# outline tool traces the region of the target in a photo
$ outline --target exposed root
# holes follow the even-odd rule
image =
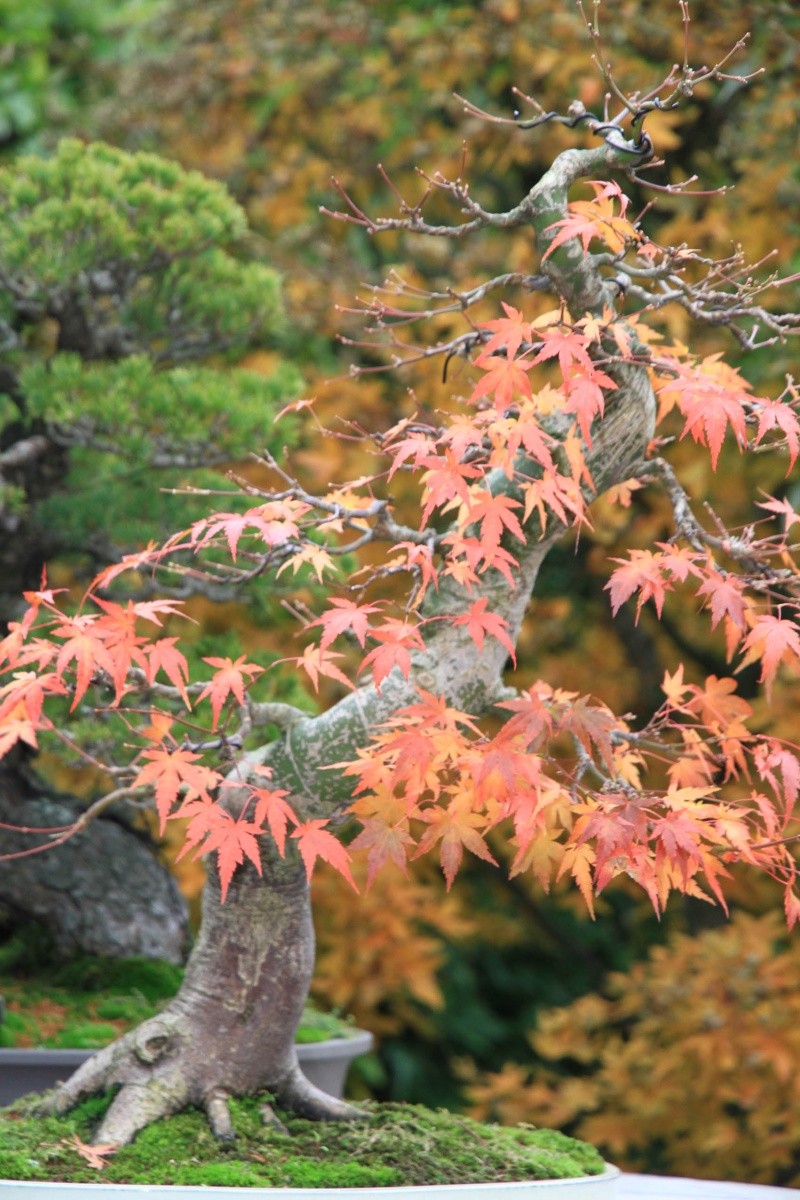
[[[259,1109],[262,1124],[280,1133],[288,1134],[287,1128],[279,1118],[272,1107],[269,1103],[264,1102]]]
[[[295,1064],[292,1073],[284,1078],[274,1090],[275,1097],[279,1104],[299,1116],[314,1120],[326,1120],[349,1121],[366,1119],[367,1113],[341,1100],[331,1097],[310,1083]]]
[[[144,1083],[133,1083],[125,1085],[115,1097],[93,1139],[97,1143],[115,1143],[119,1145],[128,1144],[140,1130],[152,1123],[185,1107],[189,1100],[186,1090],[176,1079],[171,1087],[162,1079],[152,1079]]]
[[[217,1087],[208,1094],[205,1101],[205,1111],[212,1134],[219,1142],[234,1142],[236,1138],[228,1105],[229,1095],[223,1088]]]
[[[41,1105],[42,1113],[62,1115],[74,1107],[84,1099],[109,1087],[109,1070],[112,1064],[114,1045],[100,1051],[81,1065],[69,1079],[44,1097]]]

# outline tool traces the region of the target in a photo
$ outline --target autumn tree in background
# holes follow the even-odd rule
[[[662,614],[677,592],[694,596],[731,666],[754,662],[768,696],[780,671],[798,669],[797,576],[789,533],[797,515],[783,499],[765,496],[754,524],[733,532],[703,511],[672,465],[672,433],[715,468],[727,439],[742,455],[768,449],[789,469],[797,457],[799,429],[793,385],[759,396],[736,369],[670,338],[662,313],[677,305],[697,327],[725,327],[744,352],[780,345],[799,323],[778,301],[783,275],[756,275],[740,251],[719,262],[684,245],[660,245],[634,213],[620,182],[646,188],[656,151],[647,126],[701,85],[733,79],[727,58],[695,70],[686,59],[651,89],[625,92],[603,64],[609,107],[593,111],[579,100],[556,113],[521,95],[522,118],[496,118],[468,105],[472,119],[487,121],[498,142],[557,126],[591,145],[563,150],[517,202],[493,212],[471,191],[465,172],[427,174],[413,195],[395,190],[396,216],[372,216],[341,187],[342,220],[372,235],[402,233],[458,246],[476,238],[493,269],[480,285],[432,292],[396,276],[364,302],[369,325],[388,334],[392,358],[463,368],[427,412],[413,411],[371,433],[345,428],[375,452],[369,475],[313,493],[268,449],[260,457],[266,477],[245,487],[249,507],[236,510],[233,495],[153,548],[138,550],[98,573],[75,612],[48,585],[27,591],[28,606],[3,643],[8,668],[2,710],[7,748],[53,731],[76,755],[100,762],[100,749],[70,730],[63,705],[125,728],[125,745],[108,765],[109,787],[87,816],[152,791],[162,824],[176,815],[188,820],[187,847],[212,856],[200,930],[181,991],[163,1013],[100,1053],[54,1095],[61,1111],[87,1093],[122,1084],[96,1136],[100,1142],[125,1142],[150,1121],[191,1103],[203,1105],[218,1136],[230,1136],[226,1096],[268,1088],[285,1106],[320,1118],[356,1115],[308,1086],[298,1068],[292,1041],[314,963],[307,877],[320,858],[351,879],[351,860],[365,854],[367,879],[431,851],[451,886],[466,852],[548,885],[571,878],[589,907],[614,878],[633,881],[660,914],[673,892],[723,907],[731,867],[742,862],[778,883],[790,927],[800,911],[792,853],[799,762],[790,743],[750,726],[751,708],[730,676],[691,679],[677,660],[663,678],[663,699],[649,720],[618,716],[601,701],[538,680],[513,686],[516,646],[541,565],[554,545],[593,527],[596,496],[624,503],[635,489],[662,494],[674,515],[670,537],[616,556],[607,587],[615,610],[629,598]],[[206,655],[207,675],[192,673],[173,637],[179,608],[168,582],[191,577],[228,587],[288,576],[309,571],[330,586],[314,611],[308,585],[294,602],[304,646],[291,660],[312,682],[333,681],[340,694],[320,716],[246,694],[261,669],[244,656]],[[536,253],[530,269],[508,271],[503,246],[507,231],[524,231]],[[437,337],[437,321],[461,318],[461,331]],[[168,581],[162,597],[141,596],[150,579]],[[600,63],[607,61],[596,30],[591,31]],[[362,553],[359,569],[336,564]]]
[[[627,1169],[718,1179],[723,1172],[727,1179],[796,1186],[800,1177],[796,1060],[799,1040],[796,984],[800,951],[796,936],[788,935],[777,912],[755,917],[740,910],[724,928],[711,929],[698,936],[679,934],[628,971],[611,975],[601,995],[587,995],[569,1005],[542,1013],[532,1039],[539,1065],[532,1070],[514,1064],[470,1082],[471,1111],[485,1119],[553,1125],[590,1141]]]
[[[46,563],[52,579],[78,582],[200,512],[196,498],[164,492],[219,483],[221,469],[256,444],[280,449],[291,434],[291,424],[274,437],[272,415],[299,390],[299,374],[273,352],[282,316],[277,274],[268,264],[240,256],[247,222],[222,186],[154,156],[65,141],[51,159],[21,158],[0,171],[0,615],[6,627],[20,616],[22,590],[38,586]],[[61,955],[79,950],[112,955],[141,954],[181,961],[189,944],[185,907],[171,877],[148,844],[135,806],[122,807],[113,820],[101,820],[88,838],[65,842],[48,855],[0,860],[0,905],[44,923]],[[98,782],[89,756],[65,761],[79,773],[43,774],[32,769],[36,740],[25,736],[3,760],[0,787],[0,843],[4,852],[23,853],[30,842],[13,827],[71,826]],[[103,747],[111,736],[106,723],[84,708],[79,714],[87,740]],[[268,373],[240,369],[237,364],[249,349],[273,346]],[[175,586],[183,597],[200,591],[218,601],[230,598],[223,587],[200,586],[188,576]],[[63,743],[44,740],[42,765],[56,745],[63,763]]]

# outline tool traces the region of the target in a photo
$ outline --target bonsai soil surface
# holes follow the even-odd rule
[[[98,1166],[89,1165],[87,1144],[111,1097],[89,1099],[65,1117],[39,1117],[33,1096],[0,1111],[0,1178],[19,1180],[258,1187],[363,1187],[516,1181],[602,1175],[605,1163],[594,1148],[556,1132],[526,1126],[506,1127],[483,1125],[461,1116],[410,1105],[363,1105],[366,1120],[353,1122],[315,1122],[277,1114],[280,1123],[264,1124],[260,1110],[268,1096],[230,1102],[237,1142],[222,1145],[213,1138],[203,1114],[191,1109],[145,1128],[131,1145],[99,1158]]]

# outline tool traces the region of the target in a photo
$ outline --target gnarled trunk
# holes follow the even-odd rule
[[[232,1136],[225,1101],[230,1096],[269,1090],[285,1107],[308,1116],[332,1119],[356,1116],[351,1107],[324,1094],[305,1079],[298,1065],[294,1039],[308,992],[314,961],[314,939],[307,880],[302,862],[292,851],[284,861],[272,861],[263,880],[249,864],[237,872],[223,907],[217,874],[213,873],[204,892],[202,926],[179,993],[160,1013],[90,1059],[55,1093],[50,1107],[62,1113],[85,1096],[115,1086],[120,1088],[97,1134],[98,1142],[126,1143],[146,1124],[191,1105],[205,1108],[213,1131],[221,1138]]]

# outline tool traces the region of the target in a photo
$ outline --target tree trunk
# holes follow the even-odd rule
[[[224,906],[220,902],[219,879],[213,872],[204,892],[202,929],[192,953],[181,990],[162,1012],[90,1059],[55,1093],[51,1107],[61,1113],[89,1094],[117,1085],[121,1088],[95,1137],[99,1143],[125,1143],[149,1122],[191,1105],[205,1108],[213,1131],[220,1138],[232,1137],[226,1098],[268,1090],[285,1106],[308,1117],[335,1119],[357,1116],[351,1107],[320,1092],[300,1072],[294,1042],[313,970],[314,938],[305,868],[294,850],[285,859],[268,862],[263,880],[249,864],[236,873]]]
[[[190,945],[186,905],[167,868],[159,862],[145,837],[115,820],[100,818],[89,828],[57,847],[26,857],[0,861],[0,906],[7,908],[11,915],[40,922],[52,937],[56,954],[64,959],[81,952],[111,957],[161,958],[174,963],[184,962]],[[80,808],[68,796],[51,797],[34,786],[17,763],[0,769],[0,823],[39,829],[70,826],[80,814]],[[45,838],[21,833],[0,827],[0,854],[26,851]]]

